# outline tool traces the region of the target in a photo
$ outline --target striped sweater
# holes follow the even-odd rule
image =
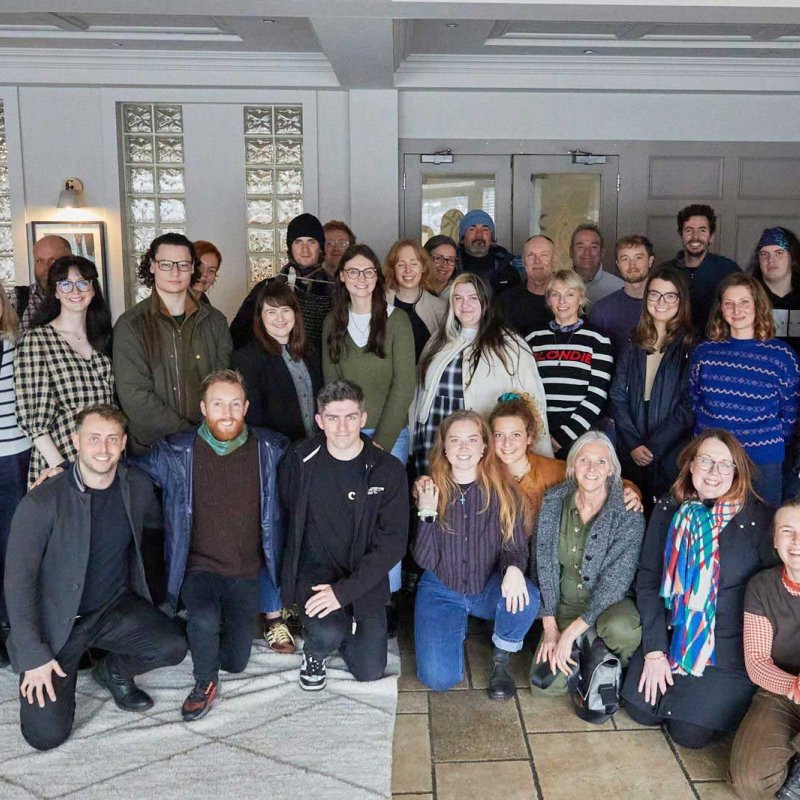
[[[14,357],[16,350],[15,344],[3,338],[0,342],[0,457],[14,455],[31,448],[31,442],[20,429],[17,424],[15,395],[14,388]]]
[[[795,429],[800,391],[800,365],[792,348],[775,338],[765,341],[751,339],[701,342],[695,350],[690,367],[690,393],[696,421],[696,434],[708,428],[722,428],[734,434],[755,464],[777,464],[784,460],[787,443],[791,442]]]
[[[565,456],[572,443],[580,436],[597,425],[607,403],[613,368],[612,346],[609,338],[585,326],[569,333],[543,329],[529,334],[526,338],[533,352],[546,395],[548,422],[551,436],[558,442],[562,449],[558,451],[559,458]]]

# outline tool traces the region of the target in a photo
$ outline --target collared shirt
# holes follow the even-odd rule
[[[307,366],[302,359],[293,360],[286,346],[281,346],[281,353],[283,360],[287,367],[294,386],[305,431],[307,436],[315,434],[314,413],[314,392],[311,377]]]
[[[560,524],[558,551],[561,573],[559,606],[564,605],[582,610],[588,603],[590,598],[590,591],[584,587],[581,570],[588,532],[592,521],[583,522],[576,504],[576,497],[574,491],[566,499],[563,505]]]
[[[594,303],[614,292],[624,287],[624,280],[604,270],[603,266],[601,265],[594,277],[589,281],[585,281],[586,291],[586,296],[590,303]]]

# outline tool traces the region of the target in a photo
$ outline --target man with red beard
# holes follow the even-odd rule
[[[692,315],[696,333],[705,338],[705,331],[717,287],[723,278],[732,273],[741,270],[733,260],[709,251],[714,241],[717,219],[713,208],[703,204],[692,204],[681,209],[677,216],[677,227],[683,246],[674,258],[661,264],[677,267],[685,276],[689,285]]]
[[[248,405],[242,376],[231,369],[210,373],[201,387],[203,421],[197,430],[177,433],[161,440],[138,463],[163,490],[168,599],[176,611],[181,601],[187,612],[187,636],[193,661],[195,684],[182,706],[183,720],[193,721],[207,715],[218,695],[219,671],[242,672],[248,663],[259,603],[277,613],[281,609],[278,580],[283,542],[283,529],[276,485],[277,467],[288,440],[273,431],[246,426],[244,420]],[[264,605],[265,591],[273,598]]]

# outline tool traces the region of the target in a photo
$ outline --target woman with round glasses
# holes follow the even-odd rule
[[[775,227],[764,230],[757,244],[749,266],[749,271],[762,285],[772,306],[777,338],[782,339],[800,355],[800,241],[794,232],[784,227]]]
[[[754,479],[756,492],[774,506],[780,505],[782,494],[782,465],[787,456],[787,444],[793,440],[800,397],[800,362],[791,348],[775,337],[775,326],[769,301],[761,284],[752,276],[738,272],[725,277],[718,287],[707,330],[708,340],[698,345],[693,355],[690,370],[690,392],[695,418],[695,431],[700,432],[708,428],[722,428],[731,432],[741,443],[757,469]]]
[[[607,402],[614,361],[610,339],[586,325],[583,316],[586,304],[586,288],[580,277],[571,268],[555,271],[547,287],[546,294],[547,303],[554,316],[548,327],[531,333],[525,337],[535,357],[546,395],[548,425],[554,453],[557,458],[565,458],[573,444],[583,433],[598,426]]]
[[[432,264],[430,283],[430,290],[436,295],[446,299],[447,290],[457,267],[457,256],[458,250],[456,242],[450,236],[440,235],[432,236],[425,244],[424,248],[431,258]]]
[[[90,404],[115,402],[115,387],[110,356],[111,326],[110,313],[102,294],[95,265],[81,256],[66,256],[55,261],[48,273],[46,296],[42,307],[18,345],[15,367],[15,389],[17,400],[17,415],[20,427],[33,442],[29,476],[30,483],[45,469],[74,458],[76,452],[72,441],[75,413]]]
[[[429,291],[432,268],[431,258],[419,243],[410,239],[402,239],[395,243],[390,249],[385,262],[384,273],[387,289],[387,303],[402,309],[408,314],[411,321],[415,347],[415,362],[419,359],[422,350],[432,334],[443,322],[447,309],[447,303]]]
[[[677,456],[692,436],[693,418],[689,393],[689,366],[693,343],[692,322],[688,287],[681,273],[675,267],[661,266],[651,273],[645,287],[643,312],[630,344],[618,362],[610,390],[610,414],[614,421],[623,473],[644,491],[646,509],[650,510],[656,499],[667,491],[678,475]]]
[[[693,439],[679,455],[680,472],[669,495],[662,497],[655,506],[646,531],[636,583],[636,602],[642,622],[642,646],[631,659],[622,694],[632,719],[647,726],[665,723],[673,741],[688,748],[702,748],[724,731],[735,731],[747,709],[755,688],[748,678],[744,663],[742,607],[749,577],[775,562],[770,532],[771,509],[752,492],[752,464],[740,443],[726,430],[708,429]]]

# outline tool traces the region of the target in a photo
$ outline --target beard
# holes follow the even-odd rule
[[[489,241],[481,240],[475,240],[469,244],[464,243],[464,249],[470,256],[478,258],[483,257],[487,255],[491,246]]]
[[[218,441],[231,441],[241,434],[245,424],[243,419],[237,422],[233,427],[227,428],[221,428],[219,422],[206,420],[209,429],[214,437]]]

